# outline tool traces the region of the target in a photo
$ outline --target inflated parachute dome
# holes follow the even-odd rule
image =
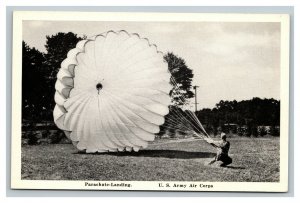
[[[171,75],[168,70],[168,65],[164,62],[162,53],[157,51],[157,47],[144,38],[140,38],[139,34],[130,34],[125,31],[114,32],[113,30],[89,39],[79,41],[75,48],[69,51],[66,59],[62,62],[61,67],[57,75],[55,99],[56,105],[54,109],[54,120],[57,126],[64,131],[67,136],[79,150],[84,150],[88,153],[103,152],[132,151],[137,151],[147,147],[149,141],[153,141],[156,133],[160,130],[159,126],[165,122],[164,116],[169,112],[168,106],[171,101],[169,94],[172,87],[169,83]]]

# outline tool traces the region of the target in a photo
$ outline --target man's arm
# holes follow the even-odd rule
[[[204,138],[204,140],[208,142],[210,144],[215,147],[220,148],[220,147],[219,143],[215,141],[211,138]]]

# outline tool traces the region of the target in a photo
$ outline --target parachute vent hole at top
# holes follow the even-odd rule
[[[98,90],[98,94],[99,92],[103,87],[104,86],[100,83],[97,83],[96,88]]]

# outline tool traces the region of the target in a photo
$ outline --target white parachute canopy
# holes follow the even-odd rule
[[[148,39],[140,38],[138,34],[129,34],[125,31],[116,32],[110,31],[104,34],[98,35],[90,39],[80,41],[75,48],[69,51],[66,59],[62,62],[61,67],[57,75],[55,99],[56,105],[54,111],[54,121],[59,128],[65,131],[66,135],[72,140],[79,150],[85,150],[89,153],[97,152],[118,151],[137,151],[148,146],[148,141],[153,141],[156,133],[160,130],[159,126],[165,122],[164,116],[169,112],[168,106],[171,101],[169,94],[172,87],[169,83],[171,75],[168,71],[168,65],[164,62],[162,53],[157,51],[156,46],[149,43]]]

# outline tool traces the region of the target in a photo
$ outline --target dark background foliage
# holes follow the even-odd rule
[[[23,40],[22,77],[22,118],[26,120],[37,122],[46,121],[52,121],[53,119],[52,112],[55,105],[54,99],[56,76],[62,62],[67,56],[68,51],[76,46],[77,42],[84,39],[71,32],[68,33],[57,33],[56,35],[46,36],[46,42],[45,47],[48,52],[43,53],[34,48],[29,47]]]

